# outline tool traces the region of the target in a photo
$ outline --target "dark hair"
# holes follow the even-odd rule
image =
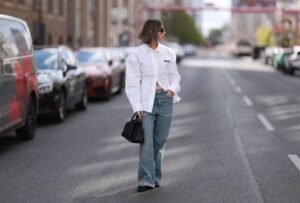
[[[157,33],[162,31],[163,27],[162,21],[154,19],[150,19],[145,22],[145,23],[142,30],[139,35],[139,39],[140,39],[146,44],[150,44],[153,40],[155,41],[159,40],[158,39]]]

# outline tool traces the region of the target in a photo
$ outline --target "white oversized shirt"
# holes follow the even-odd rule
[[[174,92],[173,102],[179,102],[181,98],[177,95],[181,88],[179,83],[181,79],[177,69],[176,56],[173,50],[159,43],[157,48],[153,49],[148,46],[149,45],[144,44],[137,47],[133,50],[126,60],[126,76],[125,91],[128,98],[132,106],[134,112],[141,111],[152,112],[155,96],[156,87],[156,83],[165,90],[170,90]]]

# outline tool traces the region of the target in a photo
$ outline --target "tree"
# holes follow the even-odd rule
[[[198,45],[203,43],[203,38],[201,33],[197,28],[194,20],[191,16],[184,12],[175,12],[173,13],[164,13],[163,20],[167,34],[172,37],[176,37],[178,39],[180,43],[192,43]]]
[[[209,32],[209,34],[207,38],[207,40],[210,44],[214,45],[219,44],[222,42],[222,30],[220,29],[211,29]]]

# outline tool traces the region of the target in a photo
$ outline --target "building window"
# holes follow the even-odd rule
[[[50,35],[48,35],[48,45],[52,45],[52,36]]]
[[[38,0],[33,0],[32,5],[32,9],[35,11],[39,10]]]
[[[60,45],[64,44],[63,36],[61,36],[60,35],[58,44]]]
[[[47,8],[49,13],[53,13],[53,0],[48,0],[47,3]]]
[[[59,0],[58,4],[59,3],[58,5],[59,7],[59,15],[62,15],[63,17],[64,13],[64,0]]]
[[[25,4],[25,0],[17,0],[17,3],[20,4]]]

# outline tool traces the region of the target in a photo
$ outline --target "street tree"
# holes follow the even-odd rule
[[[164,13],[163,17],[163,21],[168,35],[172,38],[172,37],[177,38],[180,43],[190,43],[194,44],[199,45],[203,43],[203,37],[201,31],[198,30],[196,26],[195,21],[190,15],[185,12],[176,12],[172,13]]]

